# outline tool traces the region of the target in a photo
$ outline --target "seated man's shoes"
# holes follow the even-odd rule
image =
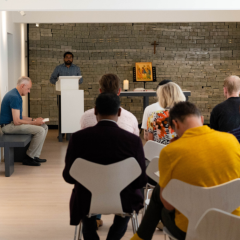
[[[28,157],[24,159],[22,163],[23,165],[34,166],[39,166],[42,165],[38,162],[37,162],[33,159],[28,156],[26,156]]]
[[[48,161],[45,159],[41,159],[37,157],[34,157],[34,161],[38,163],[42,163]]]

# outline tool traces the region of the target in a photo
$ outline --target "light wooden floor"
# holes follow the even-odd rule
[[[0,163],[0,240],[68,240],[73,239],[74,227],[69,225],[69,202],[72,186],[63,181],[62,172],[64,165],[64,160],[68,142],[65,141],[60,144],[57,139],[57,130],[50,130],[44,145],[41,157],[48,159],[47,163],[43,163],[40,167],[35,167],[25,166],[20,163],[16,163],[13,175],[9,178],[4,177],[4,163]],[[101,240],[106,238],[107,232],[112,222],[113,215],[103,216],[104,225],[100,228],[98,232]],[[125,240],[132,238],[132,232],[131,223],[129,222],[128,230],[122,239]],[[162,232],[156,231],[153,239],[163,240]]]

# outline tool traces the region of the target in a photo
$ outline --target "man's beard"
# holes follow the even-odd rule
[[[65,65],[71,65],[72,63],[72,62],[68,60],[69,61],[65,61]]]

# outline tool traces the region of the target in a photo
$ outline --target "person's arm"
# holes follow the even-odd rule
[[[134,131],[133,134],[136,134],[134,135],[139,136],[139,131],[137,118],[134,116],[133,115],[134,120],[133,118],[133,127]]]
[[[79,67],[77,67],[77,71],[76,76],[82,76],[81,73],[81,71]],[[82,84],[83,82],[83,77],[79,79],[79,84]]]
[[[148,132],[148,139],[146,140],[154,140],[153,133],[152,132]]]
[[[213,109],[210,116],[210,128],[215,129],[213,130],[218,130],[219,129],[218,126],[218,122],[215,109]]]
[[[57,79],[59,76],[59,74],[58,67],[56,67],[53,72],[50,79],[50,82],[55,85],[57,81]]]
[[[175,208],[165,200],[162,196],[162,192],[164,188],[161,188],[160,186],[160,199],[166,209],[170,211],[173,211]]]
[[[66,182],[70,184],[75,184],[76,182],[77,181],[73,178],[71,176],[69,172],[72,165],[76,158],[74,156],[74,143],[73,139],[74,135],[72,135],[72,137],[70,139],[66,155],[65,160],[65,167],[63,171],[63,177]]]
[[[149,140],[149,136],[148,138],[149,134],[148,132],[145,128],[144,131],[144,140],[148,141]]]
[[[160,154],[159,161],[159,170],[160,176],[159,180],[160,190],[160,199],[163,204],[165,208],[171,211],[174,210],[174,207],[165,200],[162,196],[162,192],[172,178],[172,173],[171,158],[168,154],[166,150],[167,146],[166,148],[163,148]]]
[[[33,118],[23,117],[23,119],[20,119],[20,110],[18,109],[12,109],[12,113],[13,121],[14,125],[18,125],[27,124],[41,126],[43,123],[44,125],[43,119],[39,118],[34,120],[33,122],[32,119]]]
[[[146,107],[144,111],[143,117],[142,120],[142,126],[141,127],[144,131],[144,140],[148,141],[148,137],[147,124],[148,116],[147,118],[148,112],[148,107]]]

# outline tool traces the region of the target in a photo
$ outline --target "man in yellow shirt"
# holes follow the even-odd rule
[[[177,134],[179,139],[171,143],[161,151],[159,162],[160,180],[158,185],[154,189],[150,203],[142,222],[137,232],[131,240],[138,240],[142,239],[146,240],[150,240],[160,219],[163,223],[176,238],[180,240],[185,240],[188,223],[187,218],[178,211],[165,200],[162,196],[163,190],[171,179],[177,179],[196,186],[209,187],[218,185],[240,177],[240,146],[238,141],[233,135],[213,130],[206,126],[203,126],[203,118],[200,112],[194,104],[187,102],[180,102],[173,107],[170,111],[169,123]],[[232,213],[240,216],[240,207]]]

